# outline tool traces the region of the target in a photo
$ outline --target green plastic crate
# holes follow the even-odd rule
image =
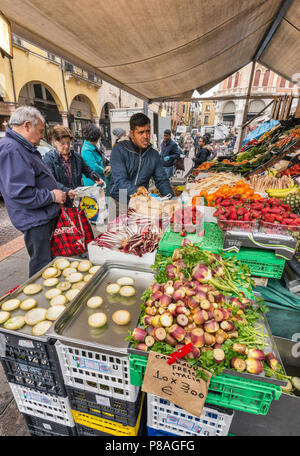
[[[241,247],[238,252],[229,252],[225,254],[229,257],[237,256],[235,257],[244,264],[248,266],[253,276],[273,278],[280,279],[282,276],[286,260],[276,257],[274,252],[266,249],[254,249]],[[203,238],[199,238],[196,233],[185,236],[195,244],[197,244],[201,249],[210,251],[216,253],[223,250],[223,233],[217,224],[209,222],[205,222],[204,226],[205,230],[205,234]],[[173,251],[177,248],[179,248],[183,239],[179,233],[175,233],[168,229],[164,234],[159,244],[158,253],[167,257],[172,255]]]
[[[281,394],[281,386],[245,378],[223,374],[215,377],[211,377],[209,388],[206,400],[207,404],[217,405],[227,407],[233,409],[255,414],[266,415],[273,399],[278,400]],[[130,380],[132,385],[138,386],[142,386],[144,374],[146,369],[147,361],[147,357],[131,354],[129,355],[130,373]]]
[[[226,256],[231,257],[235,256],[237,259],[248,266],[251,272],[251,275],[259,277],[264,277],[280,279],[282,275],[285,265],[286,260],[276,257],[274,252],[267,250],[259,249],[241,248],[239,252],[233,253],[226,253]]]
[[[221,230],[217,224],[209,222],[205,222],[204,227],[205,233],[203,237],[199,237],[197,234],[187,234],[186,238],[190,240],[193,244],[198,245],[201,249],[210,251],[216,253],[223,249],[223,235]],[[168,226],[159,244],[158,253],[162,254],[166,256],[171,256],[174,250],[180,247],[181,243],[184,238],[178,233],[172,232]]]

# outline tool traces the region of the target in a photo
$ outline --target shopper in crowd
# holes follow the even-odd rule
[[[84,133],[84,141],[81,152],[81,155],[86,164],[101,177],[101,179],[105,180],[107,188],[109,188],[110,166],[107,165],[107,160],[104,154],[104,151],[100,144],[101,138],[101,132],[99,127],[95,123],[91,123],[86,126]],[[83,180],[84,186],[89,186],[94,185],[94,180],[87,176],[83,175]]]
[[[194,143],[193,139],[191,135],[188,135],[185,140],[184,142],[183,151],[186,156],[190,158],[194,157],[193,156],[194,147]]]
[[[42,115],[36,108],[29,106],[22,106],[14,111],[9,121],[10,128],[6,128],[6,134],[0,143],[0,190],[4,200],[7,211],[13,225],[24,234],[24,242],[30,258],[29,267],[29,273],[30,277],[47,265],[52,259],[50,244],[50,239],[60,212],[60,204],[64,204],[66,200],[66,194],[60,188],[52,174],[44,163],[37,147],[44,136],[45,121]]]
[[[113,147],[110,158],[111,170],[110,195],[117,202],[116,209],[118,214],[119,191],[126,193],[126,201],[128,202],[131,195],[137,192],[138,187],[144,187],[148,190],[150,178],[153,178],[156,186],[163,197],[169,195],[173,198],[173,192],[167,176],[162,165],[158,152],[150,145],[151,133],[151,128],[150,119],[143,113],[136,113],[130,117],[130,129],[129,138],[118,142]]]
[[[168,178],[172,177],[175,171],[176,167],[176,162],[180,157],[180,150],[178,145],[175,141],[171,139],[171,130],[168,129],[164,131],[164,135],[163,140],[161,144],[161,157],[164,169]]]
[[[198,143],[198,147],[195,153],[195,157],[193,158],[194,166],[197,167],[201,164],[209,160],[212,150],[211,146],[208,145],[208,140],[207,136],[200,136]]]
[[[116,138],[115,144],[122,140],[128,139],[127,136],[126,131],[124,129],[120,128],[115,128],[112,132],[113,134]]]
[[[59,188],[67,194],[66,207],[72,207],[72,201],[75,195],[74,190],[78,187],[82,186],[82,181],[83,175],[99,185],[102,185],[104,181],[101,179],[100,175],[88,166],[82,156],[74,151],[71,147],[71,142],[73,138],[73,134],[66,126],[56,125],[51,131],[51,142],[54,147],[44,155],[44,161],[58,183]]]
[[[198,143],[201,136],[201,134],[202,133],[198,132],[195,137],[194,140],[194,144],[195,154],[196,154],[198,147]]]
[[[207,139],[208,140],[208,144],[206,146],[210,151],[210,155],[209,159],[212,160],[217,157],[217,150],[216,150],[214,142],[211,141],[211,134],[209,133],[205,133],[205,135],[204,135]]]
[[[181,149],[183,149],[184,145],[184,135],[185,137],[184,133],[182,133],[179,138],[178,143],[178,144]]]

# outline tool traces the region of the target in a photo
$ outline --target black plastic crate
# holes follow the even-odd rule
[[[79,436],[104,436],[111,437],[114,435],[118,435],[118,436],[122,435],[122,433],[118,434],[106,433],[97,429],[82,425],[83,424],[75,423],[77,434]],[[144,400],[139,429],[137,435],[138,436],[147,436],[147,425],[146,427],[147,419],[147,400]]]
[[[63,379],[58,359],[54,345],[54,341],[45,342],[34,339],[28,338],[23,335],[6,333],[1,333],[1,343],[2,347],[1,352],[1,362],[6,375],[9,382],[33,388],[43,392],[47,392],[66,397]]]
[[[66,385],[65,386],[68,398],[70,402],[71,409],[90,414],[102,418],[117,422],[125,426],[130,426],[134,427],[136,424],[141,405],[142,395],[142,391],[140,391],[135,402],[131,402],[111,397],[104,396],[85,390],[73,388]]]
[[[64,426],[64,425],[26,414],[23,414],[25,421],[31,435],[36,436],[78,436],[77,431],[75,426],[73,427]]]
[[[13,383],[35,389],[39,391],[58,395],[64,397],[67,395],[61,379],[58,373],[48,370],[34,367],[25,364],[7,360],[2,358],[1,363],[6,376],[9,383]]]
[[[54,345],[55,341],[52,339],[46,342],[38,340],[29,336],[21,334],[3,333],[2,331],[1,336],[1,342],[2,348],[0,357],[14,361],[21,362],[37,367],[56,371],[58,360]]]

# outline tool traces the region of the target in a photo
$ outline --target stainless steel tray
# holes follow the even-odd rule
[[[34,283],[38,284],[43,285],[43,281],[45,280],[42,276],[43,272],[49,267],[52,266],[55,261],[61,258],[69,260],[70,262],[77,261],[83,261],[79,258],[63,257],[55,257],[50,263],[29,279],[21,285],[13,292],[0,302],[0,309],[4,302],[14,298],[20,299],[22,301],[28,298],[32,298],[36,299],[38,303],[36,307],[49,308],[49,300],[45,297],[45,293],[49,288],[43,287],[43,289],[38,293],[30,296],[23,293],[23,289],[28,285]],[[35,340],[47,341],[49,339],[48,332],[41,336],[34,336],[32,333],[32,328],[34,327],[25,324],[21,329],[17,330],[9,330],[3,327],[3,325],[0,326],[0,333],[19,334],[23,336],[28,336]],[[11,317],[19,315],[24,315],[28,312],[19,308],[14,311],[10,312]],[[61,274],[58,278],[60,282],[65,281],[66,277]],[[95,276],[99,275],[101,268],[96,272]],[[72,301],[66,304],[66,309],[69,307]],[[79,296],[83,290],[80,290],[77,296]],[[87,272],[81,273],[85,276]]]
[[[122,354],[127,354],[128,343],[125,339],[128,335],[128,331],[132,331],[135,327],[140,313],[140,303],[142,294],[149,284],[153,279],[153,272],[149,269],[106,262],[102,267],[99,275],[88,282],[88,286],[84,289],[82,293],[78,294],[66,311],[64,312],[50,329],[48,333],[51,337],[70,343],[81,344],[81,346],[93,347],[105,351],[110,351]],[[121,276],[128,276],[133,278],[136,291],[134,298],[129,300],[118,295],[115,297],[110,297],[106,292],[106,288],[108,284],[114,282]],[[104,328],[94,329],[88,326],[88,317],[95,312],[103,312],[107,315],[108,321]],[[124,309],[128,310],[131,315],[131,320],[126,326],[118,326],[112,320],[112,315],[115,311]],[[103,299],[103,303],[99,309],[91,309],[86,306],[87,300],[92,296],[101,296]]]

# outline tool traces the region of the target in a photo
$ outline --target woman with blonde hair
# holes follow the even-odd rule
[[[71,146],[73,135],[69,128],[57,124],[50,132],[51,142],[54,147],[44,155],[44,161],[52,173],[58,184],[58,187],[66,193],[67,197],[66,206],[71,208],[72,204],[72,200],[75,195],[74,190],[78,187],[82,186],[82,181],[83,175],[99,185],[103,185],[103,181],[100,176],[87,165],[82,156],[73,150]]]

